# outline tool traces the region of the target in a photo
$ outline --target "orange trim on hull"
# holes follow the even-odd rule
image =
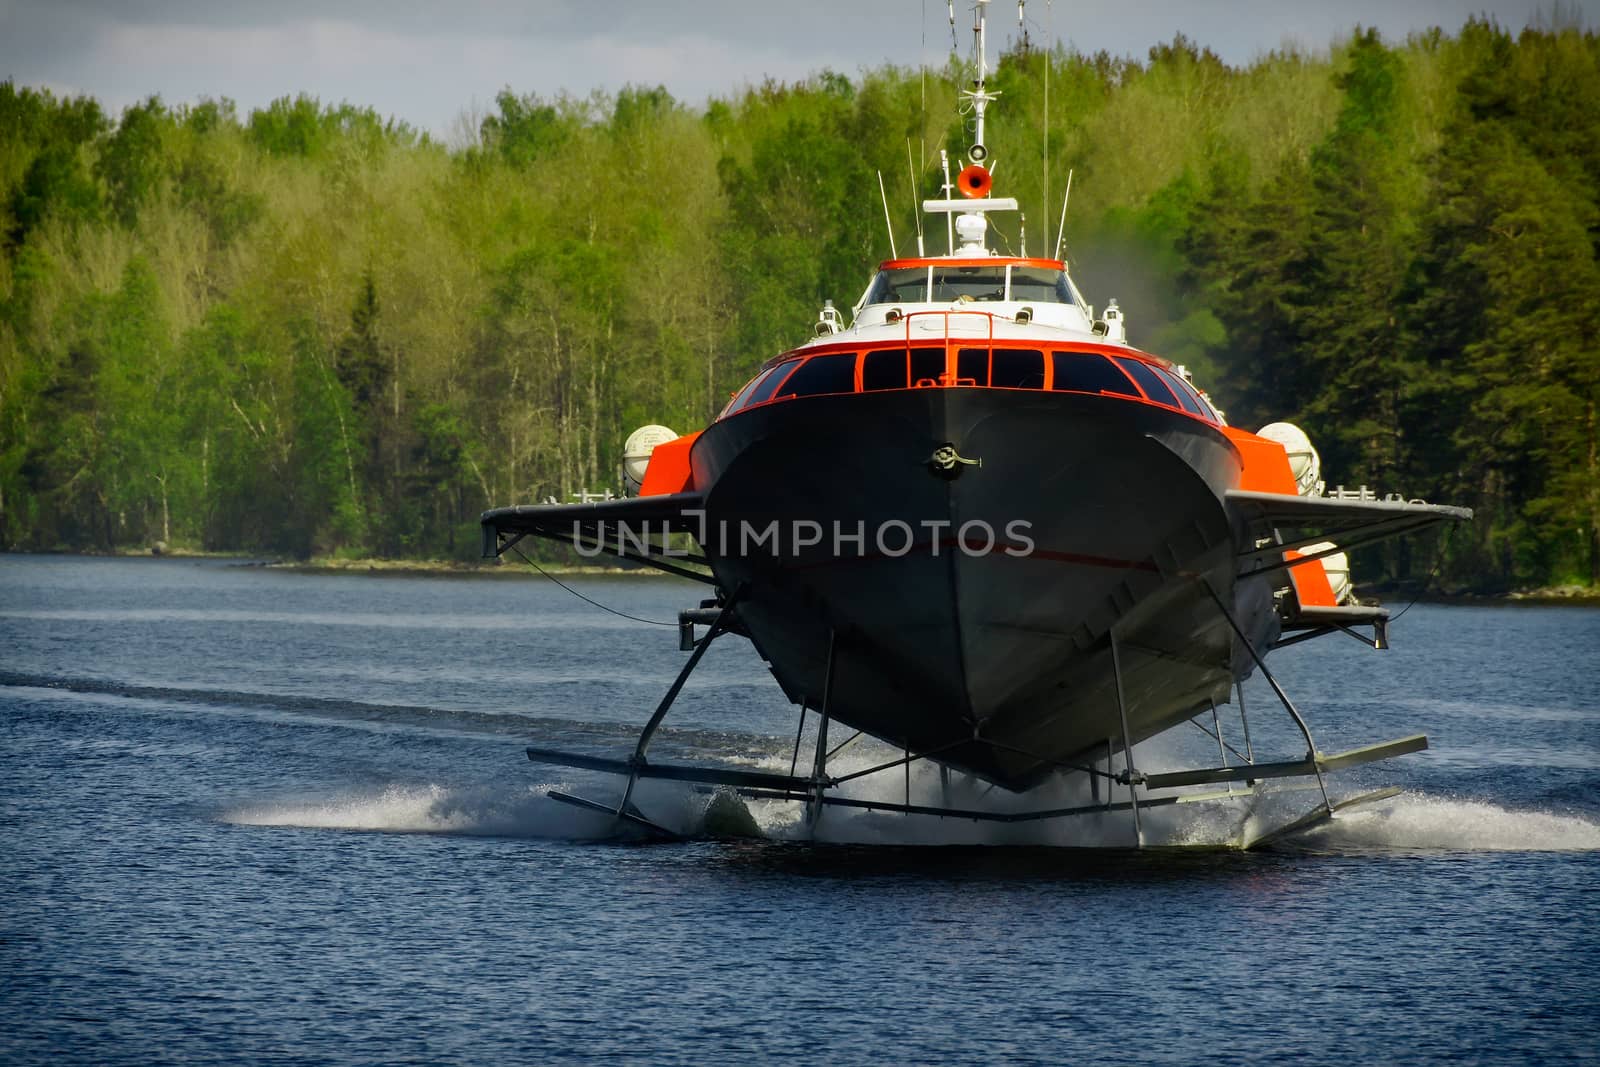
[[[1239,450],[1242,465],[1239,488],[1247,491],[1273,493],[1296,498],[1300,490],[1290,467],[1287,450],[1279,443],[1234,427],[1224,427],[1223,431]],[[1318,559],[1288,567],[1288,572],[1295,596],[1301,608],[1336,607],[1338,603],[1322,560]],[[1301,559],[1305,554],[1287,549],[1284,553],[1285,560]]]
[[[651,452],[644,479],[639,493],[641,497],[694,491],[693,476],[689,458],[690,449],[702,431],[695,431],[659,445]]]
[[[1318,607],[1338,607],[1338,602],[1333,592],[1323,560],[1317,559],[1292,566],[1288,569],[1297,601],[1302,609]],[[1304,554],[1294,550],[1285,550],[1285,559],[1303,558]]]
[[[1289,464],[1287,452],[1281,444],[1235,427],[1222,427],[1223,431],[1239,450],[1242,466],[1238,488],[1246,491],[1276,493],[1291,497],[1298,496],[1298,487]]]

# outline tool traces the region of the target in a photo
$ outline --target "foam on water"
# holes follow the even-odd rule
[[[1287,845],[1331,851],[1600,851],[1600,823],[1577,815],[1513,810],[1486,802],[1407,793],[1394,798],[1340,812],[1333,820],[1284,838]],[[1127,810],[1011,824],[832,808],[825,811],[815,830],[818,841],[898,845],[1027,845],[1094,848],[1129,848],[1133,843],[1133,821]],[[1143,836],[1147,847],[1232,848],[1315,810],[1321,800],[1315,790],[1300,785],[1233,799],[1141,809]],[[1054,783],[1024,794],[982,795],[983,789],[959,783],[951,787],[950,806],[991,811],[1040,810],[1089,804],[1087,790]],[[808,836],[801,805],[750,805],[768,836],[803,839]],[[863,798],[897,803],[904,799],[903,777],[897,787],[881,786]],[[925,783],[912,775],[912,803],[934,803]]]
[[[1453,850],[1476,851],[1600,851],[1600,824],[1578,816],[1532,811],[1514,811],[1491,803],[1407,793],[1387,802],[1341,813],[1334,821],[1296,835],[1296,841],[1313,847],[1341,849]]]
[[[766,836],[789,840],[817,840],[833,843],[899,845],[970,845],[1126,848],[1135,845],[1132,817],[1128,811],[1088,812],[1070,817],[1021,822],[1002,822],[827,806],[814,827],[808,825],[803,804],[781,801],[751,801],[747,804]],[[1052,779],[1025,793],[1010,793],[957,771],[944,780],[937,767],[921,761],[913,766],[909,781],[909,803],[993,813],[1014,813],[1086,807],[1104,802],[1108,788],[1114,802],[1126,802],[1126,788],[1102,780],[1096,792],[1083,775]],[[1146,845],[1225,847],[1238,843],[1250,814],[1283,807],[1283,797],[1275,794],[1214,804],[1181,804],[1140,810]],[[835,791],[836,795],[864,802],[900,805],[908,800],[908,783],[903,766],[849,781]],[[898,752],[864,743],[829,761],[829,773],[843,778],[895,759]],[[788,757],[740,761],[763,770],[788,773]],[[1153,756],[1140,744],[1135,758],[1141,767]],[[1303,812],[1286,807],[1287,815],[1273,817],[1282,823]]]
[[[650,819],[688,837],[762,836],[774,840],[896,846],[1028,846],[1126,849],[1134,845],[1132,818],[1126,810],[1014,823],[836,807],[826,808],[814,826],[807,822],[805,804],[790,801],[744,800],[675,783],[645,781],[635,788],[634,805]],[[553,801],[546,795],[555,788],[614,805],[620,795],[620,779],[588,778],[578,784],[546,783],[508,790],[500,786],[394,785],[322,796],[282,798],[236,807],[222,819],[238,825],[580,840],[636,836],[608,816]],[[1600,851],[1600,823],[1577,815],[1511,810],[1488,802],[1407,793],[1391,799],[1343,811],[1332,821],[1286,837],[1284,845],[1326,851]],[[1141,809],[1145,845],[1149,847],[1233,848],[1316,809],[1320,797],[1305,785],[1224,800]],[[911,803],[993,812],[1035,811],[1090,805],[1094,800],[1082,778],[1055,780],[1025,794],[1008,793],[957,773],[945,784],[936,768],[918,764],[910,777]],[[902,768],[846,782],[837,794],[862,801],[903,804],[907,782]],[[861,752],[839,757],[829,770],[841,776],[882,763],[882,753]],[[787,772],[787,764],[775,756],[768,760],[738,761]]]

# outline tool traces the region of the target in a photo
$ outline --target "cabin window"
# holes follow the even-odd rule
[[[862,391],[872,391],[892,389],[903,389],[908,387],[907,355],[904,349],[869,351],[864,357],[862,369]]]
[[[1027,303],[1075,303],[1065,272],[1051,269],[1027,267],[1012,267],[1010,300]]]
[[[779,399],[791,397],[854,392],[856,353],[848,352],[810,357],[787,379],[778,395]]]
[[[913,386],[918,385],[925,381],[931,381],[937,385],[946,372],[946,349],[940,348],[913,348],[910,353],[910,378]]]
[[[916,268],[902,268],[880,271],[869,288],[864,304],[923,302],[927,301],[928,267]]]
[[[767,379],[771,376],[776,368],[770,368],[763,371],[750,381],[730,403],[726,409],[725,413],[739,410],[748,405],[751,397],[757,388]]]
[[[1129,357],[1115,357],[1117,362],[1124,367],[1140,386],[1149,399],[1171,407],[1180,407],[1177,397],[1152,367],[1137,359]]]
[[[744,406],[751,406],[765,402],[770,399],[779,386],[796,366],[795,361],[790,361],[773,368],[762,382],[753,390]]]
[[[1134,396],[1140,395],[1127,377],[1106,356],[1090,352],[1053,351],[1052,354],[1053,390],[1082,392],[1095,394],[1106,393]]]
[[[1160,368],[1155,368],[1173,391],[1181,407],[1186,411],[1201,418],[1208,418],[1207,413],[1194,391],[1176,372]]]
[[[952,302],[964,299],[975,301],[1000,301],[1005,299],[1006,285],[1005,267],[960,266],[956,267],[934,267],[932,281],[932,301],[937,302]]]
[[[965,384],[969,381],[978,386],[989,386],[989,350],[969,348],[958,350],[956,377],[959,383]]]
[[[997,348],[993,352],[990,386],[1000,388],[1042,389],[1044,385],[1044,363],[1043,354],[1040,350],[1006,349]]]

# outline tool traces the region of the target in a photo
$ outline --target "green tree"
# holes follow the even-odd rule
[[[108,190],[108,198],[113,214],[124,226],[134,226],[141,205],[155,195],[163,175],[163,158],[165,134],[171,127],[170,117],[157,96],[152,96],[142,104],[127,108],[116,130],[101,144],[96,171]]]

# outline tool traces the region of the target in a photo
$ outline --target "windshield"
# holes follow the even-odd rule
[[[902,268],[880,271],[875,278],[864,301],[867,305],[885,303],[910,303],[927,301],[928,268]]]
[[[1008,300],[1030,304],[1052,303],[1082,306],[1082,300],[1065,271],[1042,267],[970,265],[896,268],[881,271],[874,277],[862,305],[935,302],[939,303]]]
[[[960,266],[956,267],[935,267],[933,271],[931,299],[935,302],[953,302],[964,298],[975,301],[999,301],[1005,299],[1005,267]]]
[[[1012,269],[1011,285],[1012,289],[1011,300],[1033,303],[1076,303],[1065,272],[1051,269],[1018,266]]]

